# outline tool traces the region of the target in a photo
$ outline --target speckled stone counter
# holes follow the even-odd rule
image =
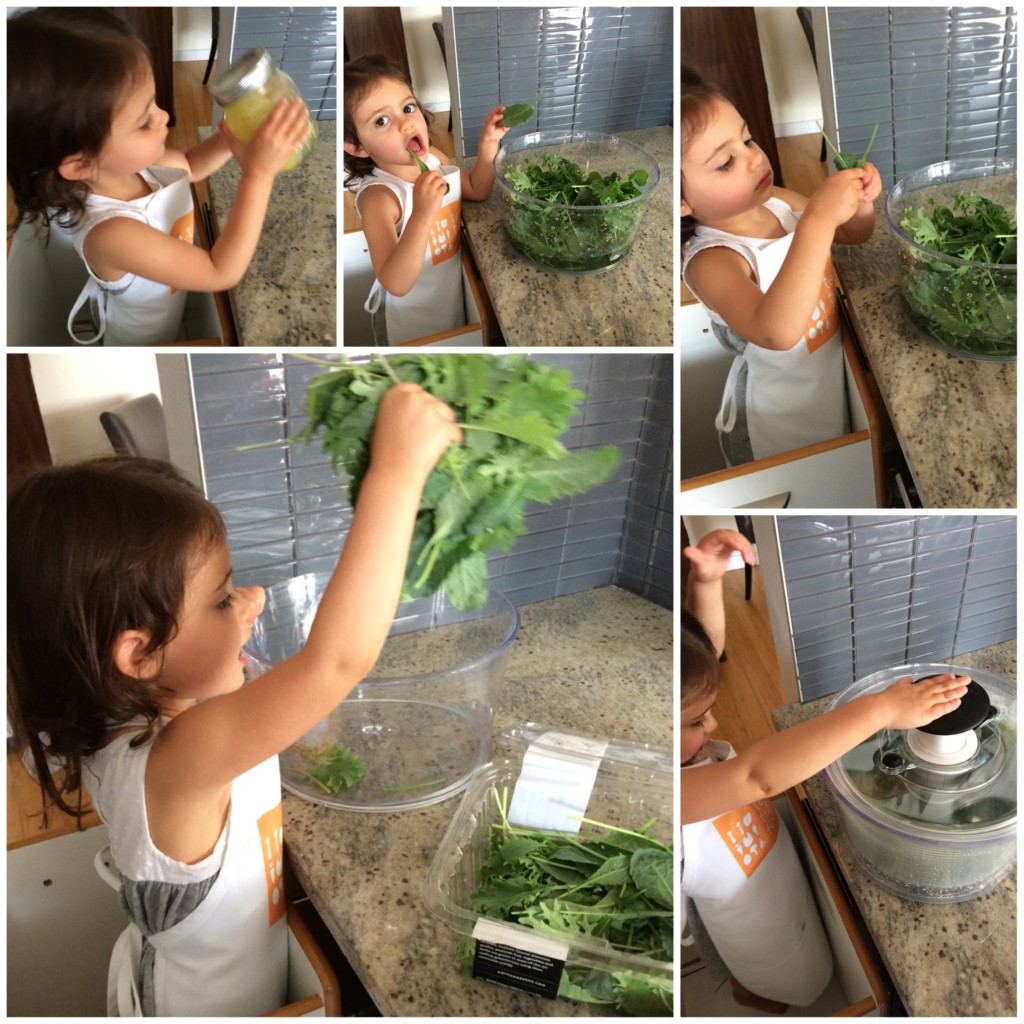
[[[933,905],[909,901],[885,891],[861,873],[848,851],[839,815],[822,773],[804,782],[807,798],[900,997],[911,1016],[1016,1016],[1016,870],[986,895],[963,903]],[[1016,643],[1006,643],[952,659],[950,663],[985,669],[1012,679],[1016,679]],[[794,703],[771,712],[780,731],[823,713],[832,699],[827,697],[804,704]]]
[[[671,346],[673,338],[673,228],[677,204],[673,180],[673,131],[670,125],[621,133],[622,137],[644,149],[657,161],[661,180],[647,202],[632,250],[623,262],[605,272],[579,277],[542,272],[521,259],[510,245],[503,226],[501,200],[497,183],[485,203],[464,202],[462,210],[467,239],[508,346]]]
[[[459,797],[421,809],[381,814],[333,810],[285,794],[284,807],[286,847],[297,877],[383,1016],[604,1016],[604,1008],[533,996],[473,978],[453,960],[456,933],[426,910],[419,894],[439,843],[459,805]],[[526,720],[578,730],[591,735],[643,742],[671,749],[673,724],[672,612],[618,588],[608,587],[520,607],[521,629],[511,651],[494,722],[494,734]]]
[[[240,346],[333,346],[337,345],[336,122],[322,121],[318,123],[319,141],[298,168],[277,176],[257,250],[242,281],[228,293]],[[207,180],[215,234],[226,222],[240,178],[238,164],[232,160]],[[199,129],[202,138],[214,129]]]
[[[859,344],[870,365],[923,504],[928,508],[1016,508],[1016,364],[976,361],[955,356],[924,339],[903,315],[898,294],[898,253],[879,198],[876,202],[876,229],[872,239],[862,246],[834,246],[833,259],[855,321]]]

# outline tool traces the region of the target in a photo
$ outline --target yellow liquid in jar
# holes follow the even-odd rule
[[[279,100],[293,98],[295,94],[289,91],[279,90],[272,90],[268,87],[262,90],[255,90],[243,96],[228,106],[225,111],[225,118],[229,126],[238,139],[244,142],[251,140]],[[305,140],[288,159],[282,168],[285,172],[290,171],[299,164],[312,147],[317,137],[316,122],[309,118],[310,130]]]

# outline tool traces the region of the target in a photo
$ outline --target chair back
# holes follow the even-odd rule
[[[151,393],[127,401],[100,414],[100,421],[115,452],[119,454],[141,456],[169,461],[170,453],[161,401],[157,395]]]

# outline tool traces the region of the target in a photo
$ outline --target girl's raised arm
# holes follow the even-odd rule
[[[685,769],[681,774],[681,819],[683,824],[711,819],[758,799],[771,798],[813,775],[882,728],[903,729],[924,726],[957,707],[970,679],[949,674],[914,684],[909,676],[878,693],[864,695],[813,719],[757,741],[734,758],[714,764]]]
[[[414,384],[396,384],[382,400],[375,429],[370,467],[363,482],[354,518],[333,576],[322,598],[304,649],[233,693],[209,699],[180,714],[161,730],[147,769],[147,802],[160,801],[165,812],[190,814],[195,801],[217,800],[234,778],[290,745],[330,712],[371,670],[387,637],[399,599],[423,484],[448,445],[462,438],[452,410]]]

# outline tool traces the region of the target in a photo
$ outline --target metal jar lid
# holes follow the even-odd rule
[[[220,73],[210,87],[210,92],[222,107],[226,107],[251,91],[263,87],[269,80],[276,69],[275,63],[265,48],[260,48],[249,51]]]

